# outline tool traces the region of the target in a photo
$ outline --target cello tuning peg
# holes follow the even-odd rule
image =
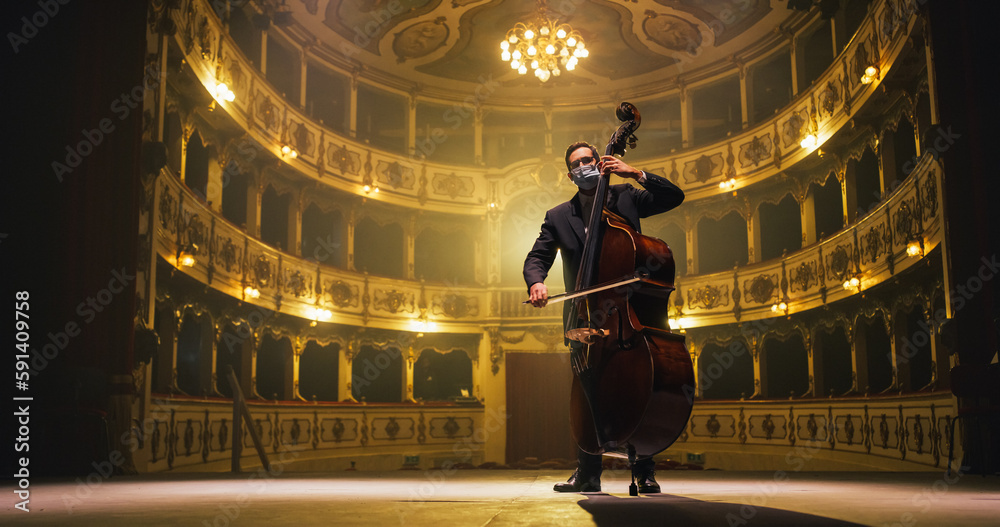
[[[633,135],[628,138],[628,144],[629,148],[635,149],[637,145],[638,140],[636,136]]]

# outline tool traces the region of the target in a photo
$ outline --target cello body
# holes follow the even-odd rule
[[[571,360],[575,375],[571,396],[570,420],[572,434],[580,448],[588,453],[627,456],[632,462],[637,457],[649,457],[669,447],[684,430],[692,409],[695,382],[692,362],[681,335],[672,334],[667,327],[669,294],[674,290],[675,266],[670,248],[661,240],[640,234],[624,220],[603,207],[609,186],[609,175],[604,175],[597,188],[576,286],[576,291],[584,291],[598,284],[625,282],[631,277],[627,284],[586,294],[575,300],[567,319],[566,334],[571,343]],[[634,148],[636,140],[633,133],[641,121],[637,108],[626,102],[617,109],[618,120],[624,121],[608,144],[605,155],[624,154],[626,142]]]

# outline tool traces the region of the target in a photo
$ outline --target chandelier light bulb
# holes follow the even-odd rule
[[[522,74],[528,73],[529,68],[540,81],[545,82],[554,76],[559,76],[564,71],[571,71],[575,69],[580,59],[588,55],[580,34],[567,25],[545,18],[544,12],[540,12],[537,18],[524,22],[519,22],[511,29],[500,43],[501,59],[511,64],[511,68]]]

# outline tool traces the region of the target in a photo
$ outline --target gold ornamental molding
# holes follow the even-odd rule
[[[251,64],[232,40],[206,0],[190,0],[189,8],[169,11],[179,29],[173,36],[185,59],[207,91],[215,95],[219,83],[225,83],[235,96],[231,101],[224,98],[215,102],[253,139],[306,178],[370,199],[420,209],[467,215],[485,215],[484,204],[510,202],[513,196],[530,190],[521,185],[501,185],[505,195],[491,197],[488,180],[494,172],[478,166],[452,166],[372,149],[369,145],[339,135],[303,113],[295,103],[289,103]],[[905,2],[882,0],[874,2],[848,45],[816,81],[771,118],[720,142],[645,161],[651,172],[660,173],[683,185],[688,202],[730,193],[734,187],[722,187],[718,184],[732,180],[735,188],[743,188],[775,176],[812,153],[853,119],[854,114],[880,87],[919,21],[919,14]],[[716,81],[719,76],[699,80],[697,84],[678,87],[679,92]],[[525,160],[536,169],[552,159]],[[283,147],[293,148],[297,155],[289,157],[282,152]],[[811,136],[816,139],[811,146],[802,146],[802,140]],[[376,184],[381,192],[364,192]],[[874,78],[867,72],[874,67]]]

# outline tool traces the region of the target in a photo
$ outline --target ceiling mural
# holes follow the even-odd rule
[[[292,24],[287,31],[294,39],[324,48],[326,56],[344,66],[361,67],[437,93],[464,93],[489,77],[505,88],[529,98],[552,96],[551,87],[568,88],[590,94],[648,83],[659,83],[702,65],[724,60],[755,42],[773,35],[775,28],[796,16],[796,11],[773,8],[770,0],[285,0],[292,11]],[[542,83],[531,74],[520,74],[500,58],[500,42],[516,23],[537,20],[542,17],[567,24],[579,33],[590,55],[580,59],[576,68]]]

